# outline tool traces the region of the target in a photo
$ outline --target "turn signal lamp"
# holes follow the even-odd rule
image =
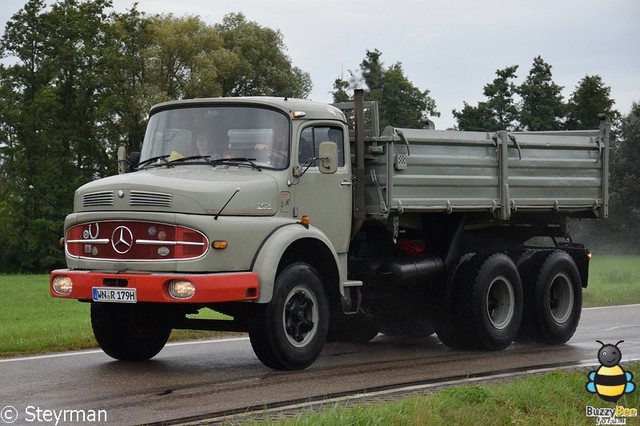
[[[226,249],[228,246],[228,242],[223,240],[212,241],[212,248],[217,249]]]
[[[192,298],[195,294],[196,289],[194,284],[190,281],[186,280],[173,280],[169,282],[168,289],[170,296],[176,299],[183,300]]]
[[[67,296],[72,292],[73,288],[73,283],[70,277],[62,275],[54,277],[52,283],[52,287],[55,293],[62,296]]]
[[[305,215],[303,215],[300,219],[300,223],[305,226],[308,227],[310,224],[310,217]]]

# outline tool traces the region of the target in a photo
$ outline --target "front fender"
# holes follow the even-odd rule
[[[292,243],[301,239],[316,239],[323,243],[331,253],[336,266],[340,265],[338,256],[334,248],[327,237],[319,229],[312,226],[307,227],[299,223],[293,223],[280,227],[270,234],[262,243],[255,257],[252,267],[252,271],[258,274],[260,285],[260,290],[258,298],[255,302],[262,303],[266,303],[270,302],[272,297],[278,266],[283,255]]]

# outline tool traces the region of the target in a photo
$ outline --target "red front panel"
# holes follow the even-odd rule
[[[203,274],[142,274],[116,273],[112,274],[88,271],[76,271],[63,269],[52,271],[50,278],[50,284],[56,276],[63,275],[73,279],[73,291],[68,295],[64,296],[57,294],[50,285],[50,292],[53,297],[86,300],[92,300],[92,287],[110,286],[116,283],[124,288],[136,288],[138,302],[181,303],[199,303],[206,304],[211,303],[255,300],[258,296],[259,282],[257,274],[250,272]],[[167,291],[169,282],[179,279],[189,280],[195,284],[196,290],[194,297],[184,300],[172,298]]]
[[[205,254],[208,249],[208,239],[201,233],[193,229],[175,225],[161,223],[137,221],[98,221],[81,224],[69,228],[65,237],[65,242],[67,253],[70,257],[98,260],[133,261],[139,260],[152,261],[197,259]]]

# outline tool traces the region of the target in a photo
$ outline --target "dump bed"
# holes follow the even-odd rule
[[[367,216],[371,218],[386,217],[391,212],[493,212],[498,219],[508,220],[514,212],[556,212],[585,217],[606,217],[608,213],[608,128],[604,124],[600,131],[522,133],[501,131],[493,133],[387,128],[381,137],[367,139],[365,147],[366,159],[366,181],[365,200]]]

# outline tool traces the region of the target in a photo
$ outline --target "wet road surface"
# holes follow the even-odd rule
[[[623,356],[621,363],[640,359],[640,304],[616,307],[584,309],[579,329],[567,345],[547,346],[530,343],[514,343],[507,350],[499,352],[467,352],[448,349],[434,336],[420,339],[393,338],[381,335],[368,344],[328,344],[317,362],[304,371],[276,372],[264,367],[254,355],[248,339],[244,337],[168,344],[151,362],[129,363],[113,360],[99,350],[0,359],[0,408],[6,416],[18,415],[17,424],[56,424],[55,415],[60,416],[63,410],[75,410],[74,415],[106,414],[108,424],[138,424],[185,418],[261,405],[410,384],[415,384],[468,376],[480,376],[494,372],[517,371],[536,367],[584,363],[597,364],[598,339],[608,344],[625,340],[620,346]]]

